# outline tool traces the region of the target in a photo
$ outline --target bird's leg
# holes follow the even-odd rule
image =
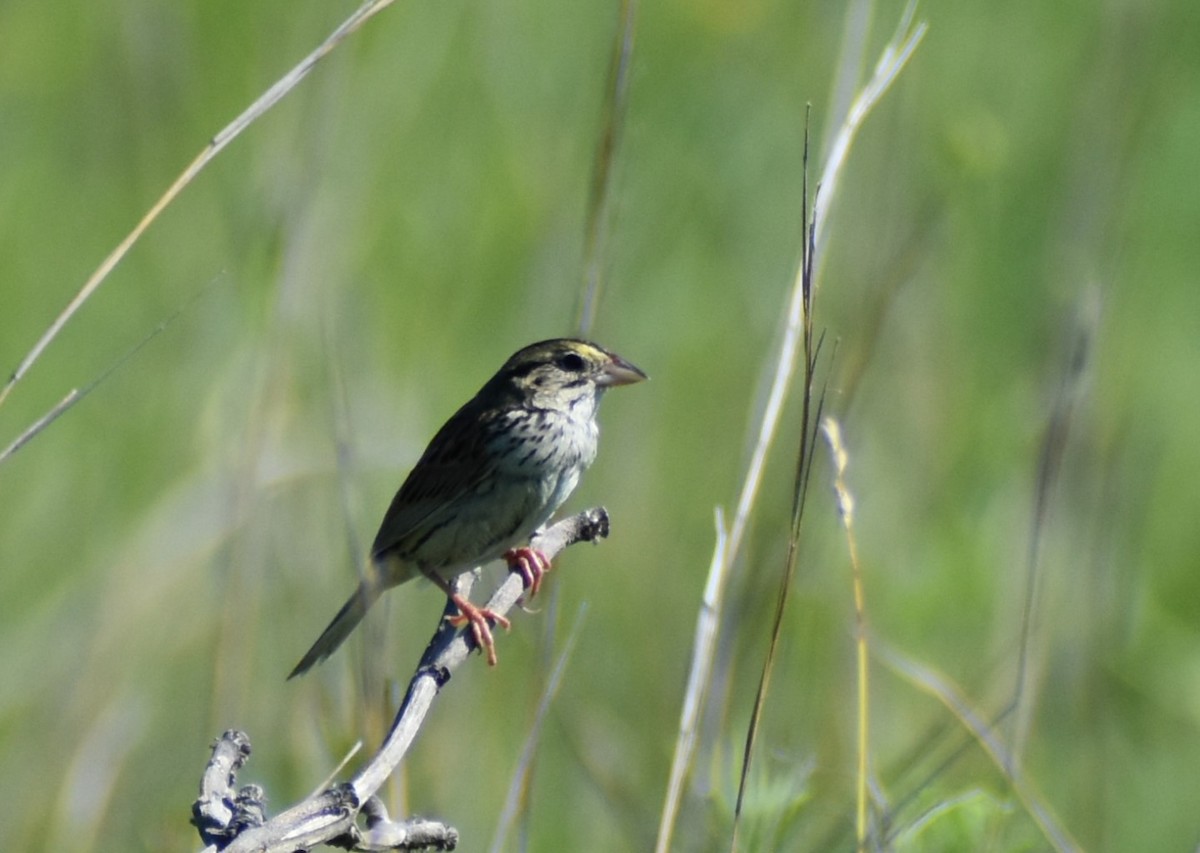
[[[551,568],[551,562],[542,551],[528,546],[520,548],[511,549],[504,553],[503,557],[508,564],[510,571],[518,574],[522,577],[525,587],[530,590],[530,598],[535,597],[540,587],[543,577]]]
[[[423,574],[442,590],[460,611],[459,615],[446,617],[448,622],[457,629],[469,622],[476,646],[486,653],[489,666],[495,666],[498,660],[489,621],[501,626],[507,630],[511,627],[510,621],[502,615],[487,608],[481,608],[473,604],[464,596],[455,591],[449,582],[434,572],[428,572],[423,570]]]

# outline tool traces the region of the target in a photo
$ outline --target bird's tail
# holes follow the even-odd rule
[[[357,589],[345,603],[328,626],[288,676],[289,680],[304,673],[316,664],[330,656],[344,641],[364,617],[371,605],[378,599],[382,592],[382,586],[368,576],[359,585]]]

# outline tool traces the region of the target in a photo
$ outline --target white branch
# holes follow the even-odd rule
[[[452,827],[420,819],[398,822],[390,820],[382,804],[374,795],[403,759],[430,709],[434,699],[475,645],[469,627],[456,629],[443,619],[417,667],[390,731],[379,751],[350,782],[335,786],[300,803],[269,820],[264,819],[261,789],[251,785],[235,791],[237,771],[251,754],[247,735],[230,730],[216,744],[202,780],[200,796],[193,807],[193,819],[210,851],[277,853],[306,850],[323,843],[370,851],[429,848],[448,850],[455,848],[459,835]],[[594,508],[572,516],[533,536],[530,544],[552,559],[568,546],[581,541],[594,541],[608,536],[609,520],[604,508]],[[486,608],[502,616],[516,604],[524,592],[521,575],[511,573],[493,595]],[[356,824],[360,811],[366,818],[365,829]],[[447,614],[456,613],[453,604],[447,603]]]

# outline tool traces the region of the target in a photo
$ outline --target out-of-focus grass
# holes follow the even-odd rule
[[[351,549],[369,540],[389,497],[436,427],[521,343],[568,331],[581,269],[584,206],[616,8],[539,2],[443,5],[401,1],[334,56],[184,193],[0,409],[0,444],[119,357],[190,299],[183,315],[71,412],[0,469],[0,821],[9,849],[182,849],[196,844],[186,820],[209,738],[230,725],[248,730],[256,750],[246,773],[280,806],[310,790],[363,730],[360,639],[299,684],[282,678],[352,585]],[[1181,1],[1119,6],[924,4],[930,31],[914,61],[859,136],[833,218],[816,322],[840,340],[828,404],[844,425],[873,632],[956,681],[981,707],[999,709],[1011,691],[1037,454],[1075,302],[1094,283],[1103,299],[1094,363],[1048,518],[1035,655],[1035,713],[1023,767],[1061,822],[1089,849],[1176,849],[1194,844],[1192,771],[1200,759],[1194,677],[1199,661],[1196,505],[1200,291],[1194,153],[1200,142],[1200,71],[1191,6]],[[591,614],[544,733],[531,799],[532,848],[647,849],[655,832],[717,503],[732,503],[766,359],[798,252],[800,138],[806,100],[823,135],[842,12],[764,2],[642,4],[597,337],[648,370],[654,381],[606,400],[601,457],[570,505],[607,504],[615,536],[596,549],[573,548],[550,581],[564,607],[521,618],[500,645],[501,669],[470,666],[449,687],[406,767],[407,808],[455,822],[471,850],[490,837],[545,674],[537,633],[586,598]],[[261,3],[66,5],[10,0],[0,8],[0,365],[12,368],[88,273],[205,140],[352,9]],[[852,612],[842,543],[819,471],[748,806],[749,838],[802,850],[850,839],[854,794]],[[1001,776],[973,747],[914,791],[959,739],[957,724],[928,697],[879,669],[872,680],[872,764],[889,803],[915,797],[906,842],[985,840],[1000,850],[1041,843]],[[779,450],[739,575],[728,709],[712,745],[711,798],[686,802],[680,843],[719,848],[787,530],[792,459]],[[405,676],[437,616],[437,593],[416,586],[397,591],[371,624],[386,671]],[[878,8],[875,48],[899,10]],[[346,421],[347,455],[336,452],[337,419]]]

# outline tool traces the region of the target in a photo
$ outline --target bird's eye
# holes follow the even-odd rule
[[[584,365],[584,359],[578,354],[573,352],[569,352],[562,355],[559,360],[559,367],[565,371],[572,372],[577,372],[583,369]]]

